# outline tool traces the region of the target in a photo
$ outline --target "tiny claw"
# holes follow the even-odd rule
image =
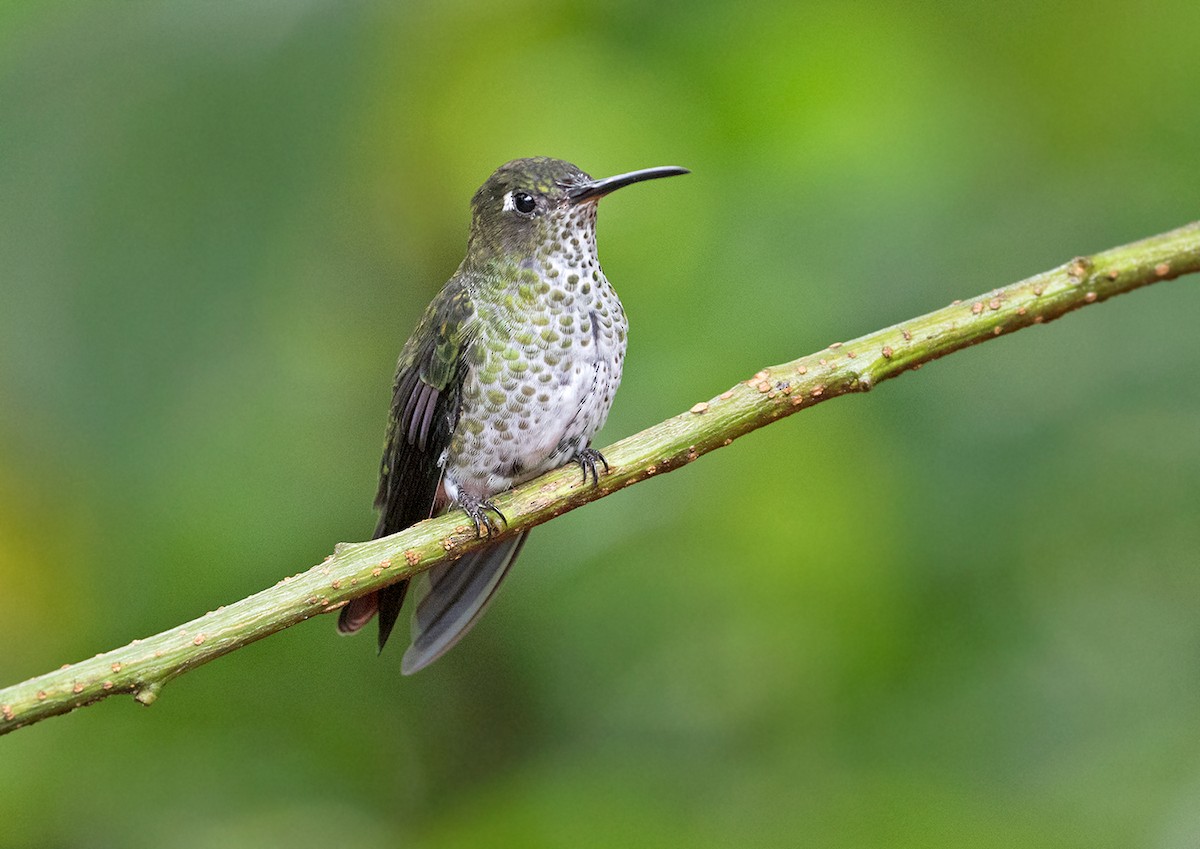
[[[581,468],[583,476],[583,484],[587,483],[589,470],[592,476],[594,486],[599,484],[596,464],[598,460],[603,465],[606,475],[610,471],[608,463],[600,451],[589,447],[581,450],[574,458]]]
[[[491,510],[507,527],[508,521],[504,514],[489,500],[466,495],[461,502],[461,507],[475,525],[477,537],[494,536],[502,531],[487,512]]]
[[[490,501],[486,501],[483,505],[486,509],[490,510],[495,513],[504,524],[506,526],[508,525],[508,521],[505,515]]]

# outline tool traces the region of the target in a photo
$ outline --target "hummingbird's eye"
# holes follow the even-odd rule
[[[536,202],[533,196],[526,192],[522,191],[517,191],[512,194],[512,202],[515,209],[522,214],[530,214],[536,209]]]

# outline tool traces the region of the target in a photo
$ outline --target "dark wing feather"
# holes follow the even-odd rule
[[[471,341],[472,307],[467,289],[453,278],[431,305],[401,353],[397,370],[375,505],[380,512],[374,538],[393,534],[431,516],[435,511],[442,471],[441,456],[448,446],[459,413],[460,393],[467,351]],[[404,579],[377,592],[350,601],[339,615],[339,630],[346,634],[359,630],[378,611],[380,620],[379,645],[381,651],[398,617],[409,583]]]

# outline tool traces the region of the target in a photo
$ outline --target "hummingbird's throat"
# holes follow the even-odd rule
[[[573,270],[580,274],[589,273],[598,267],[595,230],[596,208],[593,203],[565,208],[547,222],[547,226],[543,232],[543,238],[537,249],[537,258],[542,261],[545,273],[551,274],[553,266],[563,273],[570,274]]]

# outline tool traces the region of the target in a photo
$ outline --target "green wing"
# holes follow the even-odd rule
[[[458,419],[467,352],[474,337],[474,310],[468,290],[458,276],[448,283],[431,304],[399,356],[375,505],[380,512],[375,538],[395,533],[431,516],[436,508],[442,468],[438,461],[447,447]],[[359,630],[378,610],[380,618],[379,648],[383,647],[397,618],[407,590],[407,581],[401,581],[373,594],[353,600],[340,612],[339,629],[347,634]]]
[[[392,534],[432,515],[442,468],[437,462],[448,444],[460,411],[460,395],[467,349],[473,337],[474,311],[467,289],[454,277],[431,304],[402,351],[397,370],[375,505],[381,511],[375,537]]]

